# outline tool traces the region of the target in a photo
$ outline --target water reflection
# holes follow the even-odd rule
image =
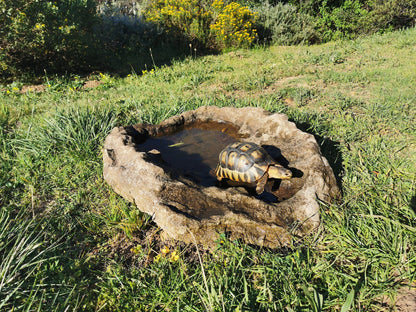
[[[198,128],[192,128],[190,129],[185,129],[176,133],[159,137],[150,137],[144,143],[139,145],[139,150],[146,152],[156,148],[161,154],[163,159],[169,166],[178,170],[185,176],[205,186],[215,185],[216,179],[211,172],[217,164],[220,151],[229,144],[237,140],[233,137],[220,130],[205,130]]]

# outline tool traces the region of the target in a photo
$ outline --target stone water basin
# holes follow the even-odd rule
[[[142,124],[115,128],[105,140],[103,153],[104,177],[117,193],[136,204],[138,209],[153,216],[154,221],[164,230],[166,236],[186,242],[214,246],[219,234],[224,233],[231,239],[240,239],[248,243],[272,248],[276,248],[288,245],[294,236],[304,236],[319,225],[319,205],[316,198],[328,202],[340,195],[332,170],[321,153],[314,137],[301,131],[282,114],[272,114],[260,108],[202,107],[170,118],[157,125]],[[227,145],[237,140],[253,142],[263,146],[272,157],[293,171],[293,179],[284,181],[271,179],[262,195],[258,197],[246,187],[220,187],[212,171],[217,164],[219,152]]]
[[[210,121],[202,122],[198,121],[179,128],[176,132],[148,137],[143,143],[137,145],[137,149],[143,152],[158,151],[170,170],[175,171],[178,175],[189,179],[202,186],[217,186],[223,188],[229,186],[245,186],[247,191],[253,196],[261,200],[268,202],[277,202],[288,198],[294,195],[301,188],[304,181],[301,177],[303,173],[295,168],[291,168],[295,179],[289,181],[273,180],[269,180],[268,184],[264,193],[259,195],[253,192],[253,187],[247,184],[230,181],[220,184],[215,177],[214,170],[218,162],[218,158],[219,154],[227,145],[236,141],[244,141],[244,138],[238,132],[239,128],[229,123]],[[277,147],[268,145],[263,147],[273,158],[282,164],[287,166],[288,162]],[[238,189],[243,192],[246,190]]]

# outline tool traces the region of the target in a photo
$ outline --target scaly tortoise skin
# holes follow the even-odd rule
[[[247,142],[236,142],[230,144],[221,151],[219,155],[219,162],[215,170],[215,173],[219,181],[225,178],[233,181],[256,185],[256,193],[261,194],[264,190],[266,183],[269,178],[282,179],[290,179],[292,176],[292,172],[279,164],[261,147],[255,143]]]

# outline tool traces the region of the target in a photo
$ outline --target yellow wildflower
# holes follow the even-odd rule
[[[160,251],[162,255],[165,255],[169,253],[170,251],[168,247],[166,246],[164,246]]]
[[[131,248],[130,251],[137,255],[138,254],[141,252],[142,248],[142,247],[140,244],[136,246]]]
[[[170,256],[170,260],[171,262],[175,262],[179,260],[179,253],[178,255],[177,251],[173,251]]]

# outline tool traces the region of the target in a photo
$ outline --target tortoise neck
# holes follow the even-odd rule
[[[290,179],[292,175],[291,171],[278,164],[273,164],[275,165],[270,165],[268,169],[268,173],[270,178],[281,179]]]

